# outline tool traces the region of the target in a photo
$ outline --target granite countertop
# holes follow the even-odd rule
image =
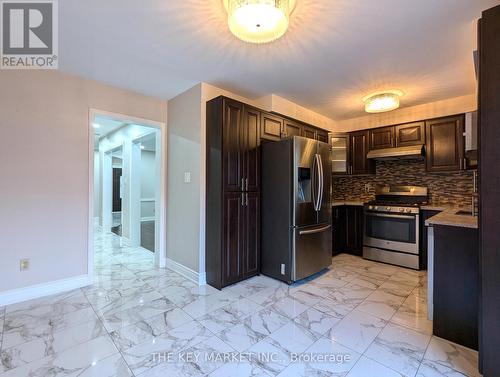
[[[431,204],[424,205],[420,207],[422,211],[423,210],[439,211],[443,211],[448,210],[454,208],[456,209],[457,207],[455,206],[443,204],[435,204],[429,203]]]
[[[332,201],[332,207],[342,206],[346,205],[347,206],[363,206],[365,202],[363,201],[343,201],[336,200]]]
[[[460,227],[467,228],[478,229],[478,217],[464,214],[457,214],[458,212],[463,210],[467,211],[471,210],[469,208],[449,207],[445,208],[438,214],[432,217],[425,221],[426,226],[440,225]],[[436,206],[432,208],[443,208]]]

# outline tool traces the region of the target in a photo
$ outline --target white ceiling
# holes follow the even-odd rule
[[[401,102],[404,107],[475,93],[475,85],[472,52],[475,47],[473,20],[479,17],[482,10],[500,4],[500,0],[300,0],[291,18],[290,31],[281,39],[268,45],[250,45],[236,39],[228,31],[222,0],[60,0],[60,70],[154,96],[169,99],[199,82],[207,82],[255,99],[273,93],[337,120],[363,115],[362,97],[370,92],[390,88],[401,89],[406,93]]]

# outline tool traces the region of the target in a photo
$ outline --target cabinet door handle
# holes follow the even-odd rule
[[[245,190],[248,191],[248,178],[246,178],[245,181]]]
[[[473,173],[473,193],[477,193],[477,182],[476,184],[477,173],[475,170]]]
[[[244,178],[241,178],[241,191],[244,191]]]
[[[460,158],[460,165],[459,163],[460,167],[459,170],[463,170],[463,160],[464,159]]]
[[[244,207],[245,205],[245,198],[244,193],[241,193],[241,206]]]
[[[248,193],[246,193],[245,196],[245,206],[249,207],[248,206]]]

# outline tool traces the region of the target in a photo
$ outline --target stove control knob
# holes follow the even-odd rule
[[[374,207],[370,205],[368,208],[370,209],[368,210],[372,210],[373,208]]]
[[[406,213],[411,213],[412,210],[409,208],[407,208],[406,211]]]
[[[391,211],[391,207],[386,207],[386,210],[390,212]]]
[[[400,212],[405,212],[405,209],[404,208],[400,208],[399,211]],[[406,211],[408,211],[407,209]]]
[[[378,206],[376,206],[372,208],[375,210],[378,210]]]

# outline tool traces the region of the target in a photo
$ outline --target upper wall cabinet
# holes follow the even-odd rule
[[[356,175],[361,174],[373,174],[375,171],[375,161],[367,159],[367,155],[369,148],[369,131],[358,131],[350,133],[349,145],[350,147],[350,166],[349,170],[350,174]]]
[[[318,128],[316,135],[316,140],[326,143],[328,143],[328,133],[326,131],[320,130]]]
[[[266,113],[262,113],[261,124],[261,138],[264,139],[274,141],[279,141],[281,138],[284,131],[284,119],[280,117],[270,114]]]
[[[388,126],[390,127],[377,128],[369,131],[369,136],[370,150],[390,148],[394,147],[394,126]]]
[[[241,186],[244,179],[244,166],[242,153],[244,141],[243,114],[244,105],[240,103],[232,100],[226,99],[224,105],[223,127],[221,127],[223,131],[222,161],[223,173],[223,190],[226,192],[237,192],[242,190]]]
[[[298,136],[302,136],[302,130],[303,126],[299,123],[292,120],[285,119],[284,122],[284,136],[287,137]]]
[[[459,116],[450,117],[433,120],[426,122],[426,163],[427,171],[432,172],[460,170],[466,169],[466,165],[464,162],[464,115]]]
[[[302,136],[308,138],[312,139],[316,139],[317,131],[315,128],[308,126],[304,125],[302,132]]]
[[[399,125],[395,126],[395,146],[398,147],[421,145],[425,144],[425,122],[418,122],[414,123]]]
[[[329,139],[331,150],[332,174],[337,175],[346,175],[350,173],[349,150],[349,142],[350,136],[346,133],[329,133]]]
[[[242,146],[241,151],[241,155],[243,166],[244,190],[250,192],[255,192],[260,190],[260,154],[259,150],[260,140],[260,127],[261,115],[260,110],[246,106],[245,105],[243,113],[243,126],[241,142]]]

